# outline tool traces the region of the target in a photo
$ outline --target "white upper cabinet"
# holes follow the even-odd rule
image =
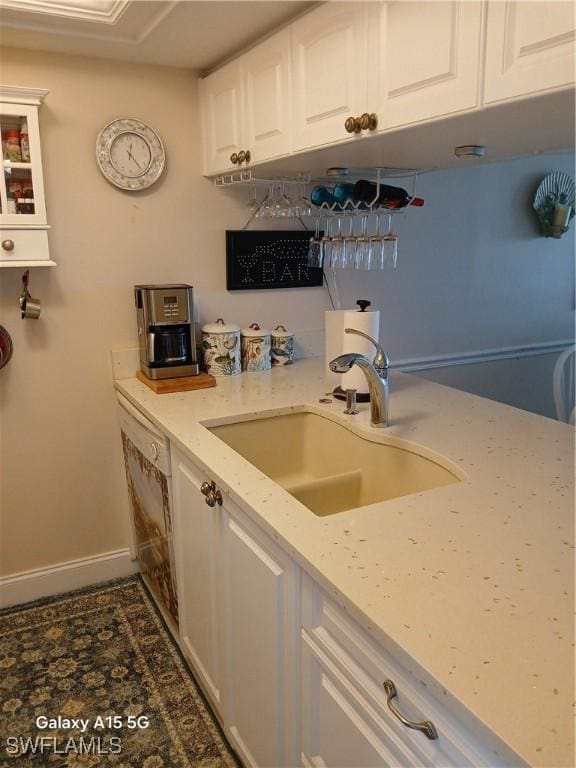
[[[244,83],[245,147],[251,154],[251,162],[258,162],[288,154],[291,150],[291,114],[290,29],[284,29],[250,51],[241,59]]]
[[[54,262],[50,260],[47,230],[49,229],[46,211],[38,113],[39,108],[48,92],[47,90],[9,86],[0,86],[0,125],[3,141],[0,180],[0,267],[54,266]]]
[[[204,115],[204,156],[205,173],[209,174],[238,169],[246,166],[247,162],[237,161],[238,154],[242,158],[249,152],[250,162],[260,162],[289,154],[291,149],[290,29],[284,29],[229,64],[210,75],[201,81],[202,110]]]
[[[369,80],[369,111],[378,113],[378,131],[476,108],[478,104],[478,88],[482,25],[482,3],[474,0],[445,2],[424,2],[391,2],[373,7],[369,14],[377,17],[370,21],[368,49],[373,75]]]
[[[343,145],[378,138],[374,150],[384,148],[386,132],[481,109],[487,105],[565,88],[575,83],[575,35],[574,3],[569,0],[392,0],[385,2],[326,2],[202,81],[204,128],[205,174],[210,175],[243,168],[247,152],[253,164],[331,145]],[[372,145],[354,145],[353,154],[366,158],[372,151]],[[497,116],[485,113],[483,119],[493,118],[496,132],[503,131]],[[566,136],[573,126],[564,119],[562,130]],[[519,130],[523,122],[515,117]],[[342,164],[349,162],[343,154]]]
[[[538,2],[529,2],[525,0],[503,0],[488,3],[485,80],[485,103],[490,103],[570,85],[575,82],[575,10],[573,2],[549,0]]]
[[[293,113],[293,141],[295,151],[334,142],[340,142],[353,137],[345,131],[344,123],[349,116],[357,117],[367,110],[368,75],[366,43],[367,29],[367,11],[364,3],[330,2],[313,11],[292,24],[292,91]]]
[[[203,134],[205,173],[214,173],[234,167],[230,157],[241,151],[244,137],[243,126],[243,90],[241,60],[235,60],[206,78],[200,81],[203,118]]]

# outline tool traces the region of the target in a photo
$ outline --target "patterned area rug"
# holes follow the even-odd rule
[[[25,764],[34,768],[187,768],[238,768],[236,761],[139,578],[133,578],[0,612],[0,767],[5,768]]]

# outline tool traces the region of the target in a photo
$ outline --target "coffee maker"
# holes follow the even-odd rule
[[[136,285],[134,289],[138,328],[141,370],[149,379],[161,379],[197,375],[200,371],[197,359],[195,327],[192,320],[193,314],[192,286],[185,284],[170,284],[168,285]]]

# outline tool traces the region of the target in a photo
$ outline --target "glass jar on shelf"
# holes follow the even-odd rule
[[[20,132],[18,128],[13,129],[12,128],[3,130],[3,149],[4,159],[11,162],[22,162],[22,158],[20,142]]]

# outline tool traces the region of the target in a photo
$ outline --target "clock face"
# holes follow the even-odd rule
[[[164,168],[165,159],[164,148],[160,139],[153,129],[141,121],[134,119],[122,118],[113,121],[104,127],[98,136],[96,144],[96,151],[98,164],[104,176],[114,185],[124,190],[135,191],[147,188],[159,178]]]
[[[127,131],[118,135],[111,143],[110,148],[110,160],[115,169],[120,173],[129,178],[136,178],[141,176],[146,173],[150,166],[152,158],[152,154],[151,149],[147,141],[140,135],[136,133]]]

